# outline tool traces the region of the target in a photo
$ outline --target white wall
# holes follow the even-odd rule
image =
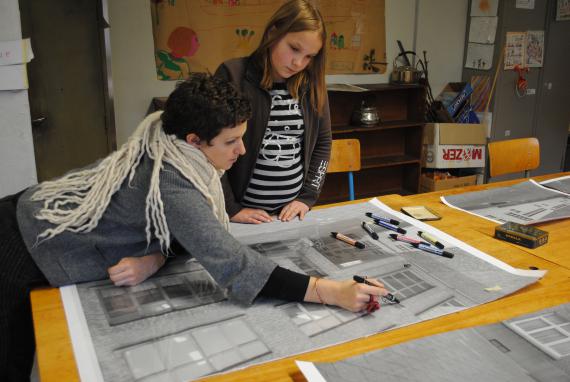
[[[416,51],[427,50],[430,61],[430,79],[435,96],[446,82],[460,81],[463,56],[463,50],[468,0],[386,0],[386,36],[387,56],[390,63],[385,74],[357,75],[335,75],[327,76],[327,81],[331,83],[345,82],[354,83],[388,83],[392,66],[391,61],[399,52],[396,40],[401,40],[405,48],[409,50],[414,49],[414,37],[417,42]],[[150,9],[148,1],[134,0],[110,1],[109,2],[109,20],[111,27],[112,70],[115,95],[114,101],[117,136],[117,143],[122,145],[144,116],[153,97],[168,95],[174,87],[175,81],[158,81],[156,77]],[[416,12],[418,13],[417,31],[415,30]]]
[[[11,194],[37,182],[29,106],[27,89],[17,91],[0,91],[0,197]],[[18,0],[0,0],[0,41],[19,40],[22,36]]]
[[[447,82],[461,82],[468,6],[468,0],[418,0],[418,23],[416,33],[416,53],[422,57],[422,51],[426,49],[428,58],[428,75],[434,98],[438,95]]]

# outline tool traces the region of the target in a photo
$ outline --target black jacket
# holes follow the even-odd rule
[[[243,138],[246,152],[222,178],[227,213],[231,217],[238,213],[243,207],[241,203],[252,175],[269,119],[271,104],[271,98],[268,91],[260,86],[262,74],[248,57],[226,60],[216,71],[215,76],[226,79],[231,82],[251,101],[253,112],[252,118],[247,122],[247,130]],[[326,171],[330,157],[331,143],[331,130],[328,97],[325,101],[323,112],[320,117],[310,105],[310,96],[302,97],[302,110],[305,128],[305,134],[303,142],[304,170],[304,182],[299,195],[296,199],[311,207],[316,203],[324,182]]]

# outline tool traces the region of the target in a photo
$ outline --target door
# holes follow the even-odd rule
[[[101,0],[69,0],[47,1],[20,0],[23,38],[30,37],[35,57],[28,66],[30,108],[37,170],[39,182],[62,174],[71,169],[83,166],[107,155],[114,147],[114,129],[107,128],[111,120],[108,114],[108,102],[106,81],[101,10]]]
[[[496,85],[494,101],[491,141],[533,136],[533,123],[535,116],[538,94],[528,94],[522,97],[516,94],[514,85],[518,74],[513,70],[504,70],[501,64]],[[500,55],[500,50],[505,44],[506,32],[523,32],[529,30],[544,30],[547,11],[547,1],[535,1],[533,9],[517,8],[517,0],[508,0],[499,3],[502,8],[502,12],[499,16],[500,26],[497,31],[495,55]],[[538,86],[541,68],[533,68],[525,76],[528,82],[528,89],[536,90]]]
[[[550,8],[548,17],[550,21],[545,39],[546,48],[544,58],[544,64],[542,76],[538,89],[540,93],[537,116],[535,126],[535,136],[539,139],[541,151],[540,166],[537,170],[532,171],[532,175],[537,175],[562,171],[564,167],[564,160],[569,132],[570,116],[570,68],[567,54],[570,50],[570,21],[555,21],[555,15],[556,1],[551,0],[549,4]]]

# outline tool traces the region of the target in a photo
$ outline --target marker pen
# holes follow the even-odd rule
[[[426,245],[421,243],[419,244],[411,244],[415,247],[426,252],[434,254],[440,256],[452,259],[454,256],[454,254],[447,251],[442,250],[429,245]]]
[[[332,237],[351,245],[361,249],[365,248],[365,244],[356,240],[353,239],[341,233],[335,232],[331,232]]]
[[[402,234],[406,234],[406,230],[405,230],[400,227],[398,227],[389,223],[387,223],[381,220],[375,219],[374,222],[376,224],[383,227],[397,232]]]
[[[367,285],[379,287],[379,286],[369,281],[364,277],[356,275],[354,275],[352,279],[358,283],[363,283]],[[393,294],[389,293],[388,293],[383,297],[387,300],[393,303],[400,303],[399,299],[394,296]]]
[[[434,245],[438,248],[440,249],[444,249],[444,245],[440,242],[434,237],[427,233],[422,231],[418,231],[417,235],[424,239],[428,242]]]
[[[362,227],[373,239],[378,240],[379,238],[378,234],[376,233],[370,225],[365,222],[362,222]]]
[[[387,218],[382,217],[373,213],[368,212],[364,214],[371,218],[376,220],[380,220],[390,224],[397,225],[401,224],[400,223],[398,220]]]
[[[405,242],[411,244],[424,244],[429,245],[429,243],[418,240],[408,236],[406,236],[399,234],[389,234],[390,237],[395,240]]]

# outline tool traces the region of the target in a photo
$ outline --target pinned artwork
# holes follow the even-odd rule
[[[191,72],[214,72],[221,63],[231,58],[247,56],[253,52],[260,43],[266,23],[284,1],[234,0],[150,0],[157,75],[159,80],[180,80],[188,77]],[[349,1],[333,0],[321,0],[315,2],[325,21],[328,36],[325,42],[327,50],[326,74],[361,73],[384,73],[387,66],[379,64],[386,61],[385,22],[385,0],[353,0]],[[374,52],[374,59],[370,59],[370,52]]]

